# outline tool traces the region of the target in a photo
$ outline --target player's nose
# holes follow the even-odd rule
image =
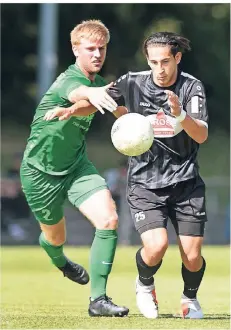
[[[98,57],[96,58],[100,57],[100,52],[98,48],[96,49],[95,49],[94,53],[94,57]]]

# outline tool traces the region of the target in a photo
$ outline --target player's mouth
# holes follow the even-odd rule
[[[100,61],[93,61],[92,63],[97,66],[101,65],[102,62]]]
[[[161,80],[165,80],[167,76],[166,75],[164,76],[160,76],[156,79],[163,81]]]

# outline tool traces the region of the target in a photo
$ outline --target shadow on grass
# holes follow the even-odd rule
[[[203,319],[208,320],[221,320],[230,319],[230,314],[205,314]],[[183,318],[179,315],[167,314],[159,314],[158,319],[165,319],[169,318],[176,319],[181,319]],[[129,316],[142,318],[144,317],[140,314],[136,314],[130,313]]]

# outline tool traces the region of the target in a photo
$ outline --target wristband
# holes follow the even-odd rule
[[[175,117],[178,122],[182,122],[185,118],[187,114],[185,110],[182,108],[181,107],[181,112],[179,116]]]

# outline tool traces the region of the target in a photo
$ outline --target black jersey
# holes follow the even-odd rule
[[[138,183],[151,189],[161,188],[183,181],[190,179],[198,175],[199,167],[197,161],[197,156],[199,144],[190,137],[183,129],[181,124],[171,114],[170,108],[167,102],[167,96],[164,91],[167,89],[173,91],[178,97],[183,106],[184,110],[192,117],[201,120],[207,127],[208,119],[205,91],[202,83],[194,77],[179,70],[176,82],[170,87],[162,87],[158,86],[154,83],[151,71],[135,72],[130,72],[120,77],[110,89],[108,89],[108,94],[116,101],[118,105],[125,105],[130,113],[139,113],[145,116],[150,116],[149,118],[153,126],[155,138],[151,148],[145,153],[139,156],[129,158],[128,184]]]

